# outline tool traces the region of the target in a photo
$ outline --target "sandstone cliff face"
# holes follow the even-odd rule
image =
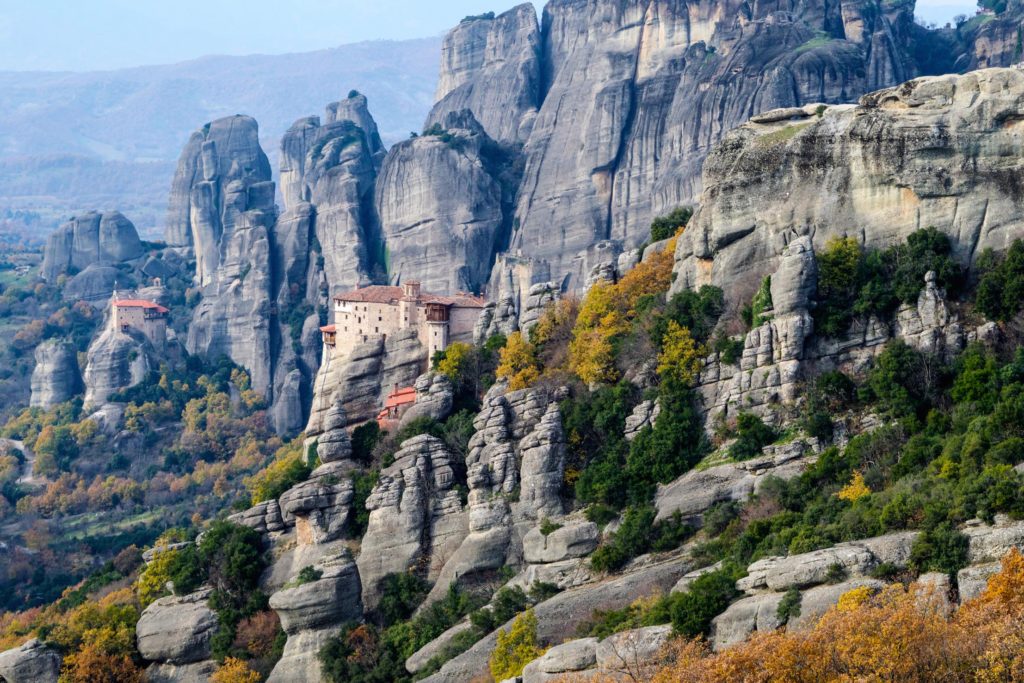
[[[118,211],[104,213],[90,212],[74,217],[50,235],[44,252],[41,274],[43,278],[52,281],[62,274],[81,271],[93,265],[111,265],[139,258],[143,255],[143,249],[134,225]]]
[[[365,96],[356,95],[348,99],[328,105],[324,125],[315,117],[300,118],[282,138],[281,182],[286,211],[283,221],[295,221],[307,216],[323,260],[322,268],[332,291],[337,292],[369,283],[373,261],[377,256],[377,223],[374,211],[373,193],[376,174],[383,157],[383,149],[375,123],[368,111]]]
[[[30,406],[47,409],[55,405],[66,401],[82,391],[82,381],[75,348],[69,343],[57,340],[49,340],[39,345],[34,353],[35,365],[31,379],[31,397]]]
[[[168,245],[194,247],[196,259],[196,279],[202,285],[210,284],[221,261],[222,243],[230,238],[239,215],[251,210],[273,211],[273,194],[269,161],[258,143],[258,124],[250,117],[238,115],[215,120],[193,133],[182,152],[171,188],[165,235]]]
[[[737,2],[582,2],[578,0],[553,0],[544,9],[544,97],[525,148],[526,164],[516,212],[519,225],[511,247],[550,265],[552,279],[568,275],[575,255],[601,239],[614,239],[631,248],[646,239],[651,218],[693,199],[699,192],[699,169],[704,156],[725,132],[759,111],[811,101],[839,102],[913,75],[918,69],[904,50],[913,24],[909,7],[866,3],[783,6],[772,3],[753,6]]]
[[[509,163],[505,153],[484,131],[468,109],[445,115],[438,124],[439,134],[427,134],[395,145],[383,164],[377,186],[377,207],[386,249],[389,278],[395,283],[411,280],[420,281],[424,289],[435,292],[480,291],[488,279],[494,255],[506,239],[513,188],[504,175]]]
[[[532,4],[523,4],[496,17],[467,18],[447,35],[442,47],[441,70],[433,109],[427,119],[427,127],[444,121],[446,115],[466,109],[472,110],[490,138],[505,144],[526,142],[541,99],[541,36],[536,10]]]
[[[104,403],[111,393],[136,385],[141,381],[149,371],[159,367],[159,361],[149,341],[139,333],[119,331],[108,324],[99,336],[90,344],[87,354],[87,363],[84,373],[85,405],[97,407]]]
[[[710,282],[723,287],[731,300],[747,300],[765,274],[772,272],[786,244],[806,234],[819,249],[832,236],[855,235],[868,247],[883,247],[901,241],[916,228],[933,226],[949,235],[962,262],[968,263],[986,248],[1005,249],[1022,228],[1020,183],[1022,144],[1017,130],[1024,115],[1024,73],[1017,69],[989,69],[961,75],[922,78],[862,97],[859,105],[827,107],[819,117],[809,108],[766,114],[730,133],[708,158],[704,171],[705,189],[700,210],[677,244],[674,291]]]

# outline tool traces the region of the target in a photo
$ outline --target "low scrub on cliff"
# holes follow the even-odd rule
[[[746,642],[713,654],[703,640],[679,639],[667,648],[665,665],[650,679],[656,683],[697,683],[725,681],[768,681],[883,680],[922,683],[941,680],[981,682],[1018,680],[1024,672],[1020,646],[1024,637],[1020,626],[1024,615],[1024,558],[1014,549],[1002,561],[1002,572],[993,577],[983,595],[967,602],[948,618],[940,608],[945,598],[926,586],[893,584],[878,592],[862,587],[849,592],[810,629],[798,631],[781,630],[756,633]]]

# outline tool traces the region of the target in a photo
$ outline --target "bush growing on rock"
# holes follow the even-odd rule
[[[687,226],[693,214],[693,208],[684,206],[676,208],[667,215],[658,217],[652,221],[650,229],[650,237],[652,242],[660,241],[671,237]]]
[[[746,460],[760,455],[764,447],[774,442],[778,437],[778,433],[771,427],[767,425],[756,414],[744,412],[737,416],[737,439],[729,449],[729,456],[735,460]]]
[[[1009,321],[1020,311],[1024,297],[1024,242],[1017,238],[1003,256],[999,256],[988,250],[978,258],[978,267],[982,274],[976,290],[976,306],[990,320]]]
[[[495,680],[500,681],[520,675],[526,665],[544,653],[537,640],[537,620],[532,610],[527,610],[516,617],[508,630],[500,630],[497,635],[497,644],[489,659],[489,669]]]
[[[408,618],[415,610],[426,596],[429,590],[429,585],[426,581],[412,573],[387,574],[382,580],[381,585],[382,596],[378,604],[377,611],[384,626],[388,626]]]

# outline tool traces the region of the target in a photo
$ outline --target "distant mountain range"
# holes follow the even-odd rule
[[[26,236],[42,236],[72,214],[90,209],[123,211],[146,237],[160,236],[175,162],[190,132],[215,118],[238,113],[251,115],[260,123],[260,140],[275,169],[280,136],[298,117],[322,113],[325,104],[343,98],[352,89],[365,93],[386,145],[407,137],[411,131],[419,131],[433,100],[439,65],[440,37],[405,41],[371,41],[300,54],[206,57],[177,64],[83,73],[0,72],[0,232],[19,232]]]

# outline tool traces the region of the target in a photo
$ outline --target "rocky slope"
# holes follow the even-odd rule
[[[864,96],[857,105],[781,110],[762,114],[730,134],[707,159],[701,207],[677,245],[675,290],[711,282],[723,286],[734,301],[750,297],[762,277],[773,270],[785,245],[806,234],[819,249],[831,236],[853,235],[870,247],[884,247],[902,240],[917,227],[934,226],[950,236],[959,259],[967,265],[987,248],[1005,249],[1021,230],[1021,142],[1016,131],[1024,112],[1024,72],[1014,68],[982,70],[961,75],[922,78]]]
[[[762,110],[814,101],[842,102],[873,89],[900,81],[926,67],[915,63],[909,45],[915,34],[911,5],[837,4],[824,9],[806,4],[791,8],[712,3],[601,2],[596,5],[570,0],[556,0],[545,5],[539,61],[524,45],[534,40],[524,7],[494,18],[465,22],[448,37],[442,66],[440,111],[450,111],[452,98],[469,107],[482,122],[493,108],[491,93],[507,93],[500,109],[530,121],[531,133],[524,141],[525,172],[514,217],[518,225],[510,247],[535,259],[544,279],[561,279],[572,272],[572,259],[598,241],[613,238],[632,248],[646,239],[650,219],[692,199],[698,194],[700,165],[710,148],[727,130]],[[484,123],[488,132],[507,140],[509,124]],[[544,85],[536,101],[529,86],[538,79]],[[479,102],[467,96],[472,86],[485,91]],[[530,104],[539,102],[535,118]]]

